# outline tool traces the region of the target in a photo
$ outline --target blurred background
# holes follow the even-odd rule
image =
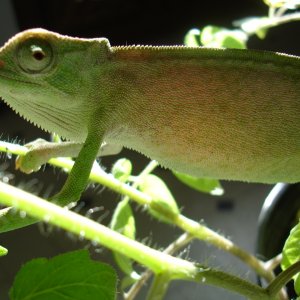
[[[81,37],[107,37],[113,46],[134,44],[169,45],[183,44],[184,35],[192,28],[201,28],[206,25],[214,25],[232,28],[232,21],[251,16],[267,15],[268,7],[261,0],[203,1],[168,1],[156,0],[148,1],[68,0],[32,0],[20,1],[0,0],[0,39],[1,45],[17,32],[29,28],[40,27],[63,34]],[[164,178],[182,209],[182,213],[193,220],[205,222],[209,227],[223,234],[241,247],[255,254],[256,241],[258,226],[258,217],[264,200],[273,186],[268,185],[233,182],[222,182],[225,192],[223,196],[217,197],[199,193],[178,182],[169,171],[158,168],[155,173]],[[8,291],[18,270],[23,263],[35,257],[51,257],[59,253],[88,246],[94,258],[112,263],[111,253],[107,249],[93,247],[87,242],[71,236],[60,230],[43,226],[33,226],[0,235],[0,244],[9,249],[9,254],[0,259],[0,299],[8,299]],[[40,196],[47,196],[61,186],[65,178],[63,173],[48,166],[38,173],[24,177],[21,173],[13,170],[14,160],[2,156],[0,162],[0,172],[14,174],[9,176],[11,183],[23,186],[27,189],[39,191]],[[235,258],[199,241],[194,241],[182,255],[186,258],[211,266],[215,266],[249,280],[256,281],[255,275],[245,265]],[[300,44],[298,39],[300,32],[300,23],[293,22],[270,30],[265,40],[260,40],[256,37],[251,38],[248,44],[249,48],[263,49],[300,55]],[[164,248],[181,234],[180,230],[154,220],[133,204],[137,227],[137,239],[156,248]],[[0,106],[0,135],[3,140],[15,140],[24,144],[39,137],[49,138],[48,135],[18,117],[1,101]],[[182,282],[173,282],[165,299],[227,299],[236,300],[242,298],[221,289],[204,285]],[[101,187],[96,187],[87,191],[84,195],[78,210],[84,214],[90,207],[101,207],[100,213],[92,218],[101,217],[102,224],[108,224],[115,206],[121,196]],[[149,162],[145,157],[124,149],[119,156],[101,159],[101,164],[108,172],[118,157],[129,157],[133,161],[135,175]],[[145,299],[146,286],[137,299]]]

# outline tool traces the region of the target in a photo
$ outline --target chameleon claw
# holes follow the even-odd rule
[[[43,158],[42,151],[39,151],[39,148],[46,143],[47,143],[45,140],[41,139],[37,139],[37,140],[32,142],[25,145],[29,150],[25,155],[21,156],[17,156],[15,163],[15,169],[27,174],[38,171],[44,162]]]
[[[33,172],[35,172],[39,170],[41,166],[40,165],[33,168],[32,165],[32,160],[26,155],[30,154],[30,152],[23,156],[17,156],[15,163],[15,169],[18,170],[19,170],[24,173],[29,174]]]

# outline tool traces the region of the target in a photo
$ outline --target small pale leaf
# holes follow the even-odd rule
[[[111,223],[110,228],[124,235],[129,238],[135,239],[135,222],[133,214],[130,206],[127,199],[123,200],[124,201],[119,202],[114,212]],[[122,271],[127,275],[131,276],[134,272],[132,265],[132,260],[127,257],[116,252],[114,252],[114,258],[116,262]]]
[[[152,201],[149,207],[149,212],[155,217],[163,222],[172,223],[172,219],[179,214],[179,210],[176,202],[173,196],[164,181],[157,176],[152,174],[148,174],[150,175],[145,176],[139,186],[139,189],[143,192],[151,196]]]
[[[248,38],[246,33],[240,30],[229,30],[225,28],[222,28],[214,26],[205,26],[201,32],[200,38],[203,45],[207,47],[222,48],[228,48],[245,49],[246,47],[246,42]]]
[[[174,171],[173,170],[173,174],[182,182],[188,186],[198,191],[208,193],[212,195],[220,196],[224,194],[224,192],[223,188],[218,180],[214,179],[204,178],[200,178],[194,177],[190,175]]]
[[[111,172],[115,178],[116,178],[123,182],[126,182],[131,174],[132,170],[132,165],[131,161],[125,158],[120,158],[122,159],[117,160],[114,164]]]
[[[200,30],[198,29],[190,29],[186,35],[185,34],[184,40],[184,44],[187,46],[192,47],[196,47],[200,46]]]
[[[206,46],[213,42],[215,38],[215,34],[220,31],[224,29],[221,28],[216,26],[207,25],[209,26],[206,26],[202,29],[200,37],[200,40],[203,45]]]
[[[4,256],[7,255],[8,251],[7,249],[1,246],[0,247],[0,256]]]

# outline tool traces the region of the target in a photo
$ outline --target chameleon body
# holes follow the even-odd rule
[[[87,174],[102,142],[117,146],[134,149],[159,162],[162,166],[199,177],[267,183],[300,181],[300,57],[263,51],[175,46],[131,46],[111,47],[107,39],[83,39],[64,36],[41,29],[33,29],[19,33],[8,41],[0,50],[0,95],[6,103],[27,120],[50,132],[54,132],[75,143],[81,152],[76,162],[77,168],[62,194],[66,198],[75,193],[77,199],[88,180],[81,170],[85,169]],[[72,189],[81,177],[83,182],[76,193]],[[67,150],[64,156],[78,155]]]
[[[226,49],[192,48],[177,46],[139,46],[111,47],[106,39],[85,39],[73,38],[40,29],[21,32],[6,43],[0,52],[0,95],[11,107],[28,120],[48,131],[56,133],[72,141],[84,143],[90,127],[99,131],[106,142],[134,149],[160,162],[163,166],[200,177],[272,183],[281,181],[295,182],[300,180],[300,57],[260,51]]]

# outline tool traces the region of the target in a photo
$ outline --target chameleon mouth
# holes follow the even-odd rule
[[[38,83],[24,80],[21,80],[13,77],[7,76],[3,74],[0,73],[0,77],[4,78],[10,81],[16,81],[22,83],[34,85],[39,86],[41,85],[39,84]],[[2,63],[4,62],[0,60],[0,69],[1,67],[1,63]]]

